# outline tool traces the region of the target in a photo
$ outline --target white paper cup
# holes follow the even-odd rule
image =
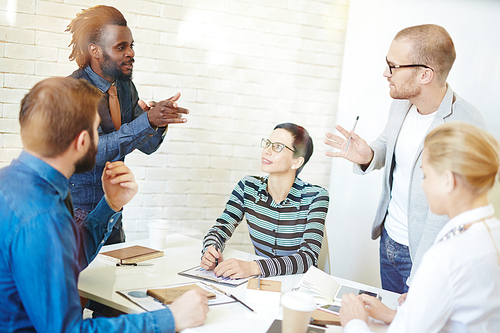
[[[152,220],[147,224],[149,231],[150,247],[156,250],[163,250],[166,246],[166,239],[170,225],[170,223],[166,220],[156,219],[158,220]]]
[[[281,302],[283,306],[283,310],[282,333],[306,333],[313,313],[316,308],[316,303],[312,297],[312,296],[302,292],[295,292],[289,291],[282,297]]]

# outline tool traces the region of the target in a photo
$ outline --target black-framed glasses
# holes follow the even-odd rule
[[[387,59],[386,57],[386,59],[387,65],[389,69],[390,74],[392,75],[392,71],[393,69],[404,68],[418,67],[422,67],[433,70],[434,72],[434,69],[426,65],[420,64],[401,65],[391,65]]]
[[[296,151],[282,143],[278,142],[272,142],[268,139],[264,138],[262,138],[261,143],[261,147],[263,148],[267,148],[270,146],[272,146],[272,150],[277,153],[281,153],[285,147],[291,151],[295,153]]]

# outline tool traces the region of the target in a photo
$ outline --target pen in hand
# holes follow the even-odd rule
[[[218,259],[216,256],[215,261],[215,267],[217,267],[218,263]],[[217,245],[214,246],[214,247],[217,253],[219,253],[219,250]]]
[[[357,116],[357,117],[354,124],[352,131],[350,133],[346,147],[344,151],[344,155],[346,154],[350,144],[352,138],[352,134],[354,131],[356,127],[357,123],[359,119],[359,116]]]

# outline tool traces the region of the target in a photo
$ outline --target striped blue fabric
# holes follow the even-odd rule
[[[241,221],[246,217],[250,236],[254,246],[256,254],[265,258],[256,261],[265,277],[301,273],[306,272],[311,265],[316,266],[323,239],[325,221],[328,209],[329,199],[327,190],[319,186],[312,185],[296,178],[292,187],[286,199],[280,203],[275,203],[267,191],[267,177],[247,176],[240,180],[232,192],[223,213],[205,236],[203,254],[210,245],[223,250],[225,246],[225,242],[230,238]]]

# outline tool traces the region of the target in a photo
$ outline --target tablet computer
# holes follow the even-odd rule
[[[360,289],[351,287],[345,285],[341,285],[333,299],[336,301],[342,301],[342,295],[347,294],[353,293],[355,295],[359,295],[364,294],[378,298],[381,300],[382,299],[380,295],[378,293]]]

